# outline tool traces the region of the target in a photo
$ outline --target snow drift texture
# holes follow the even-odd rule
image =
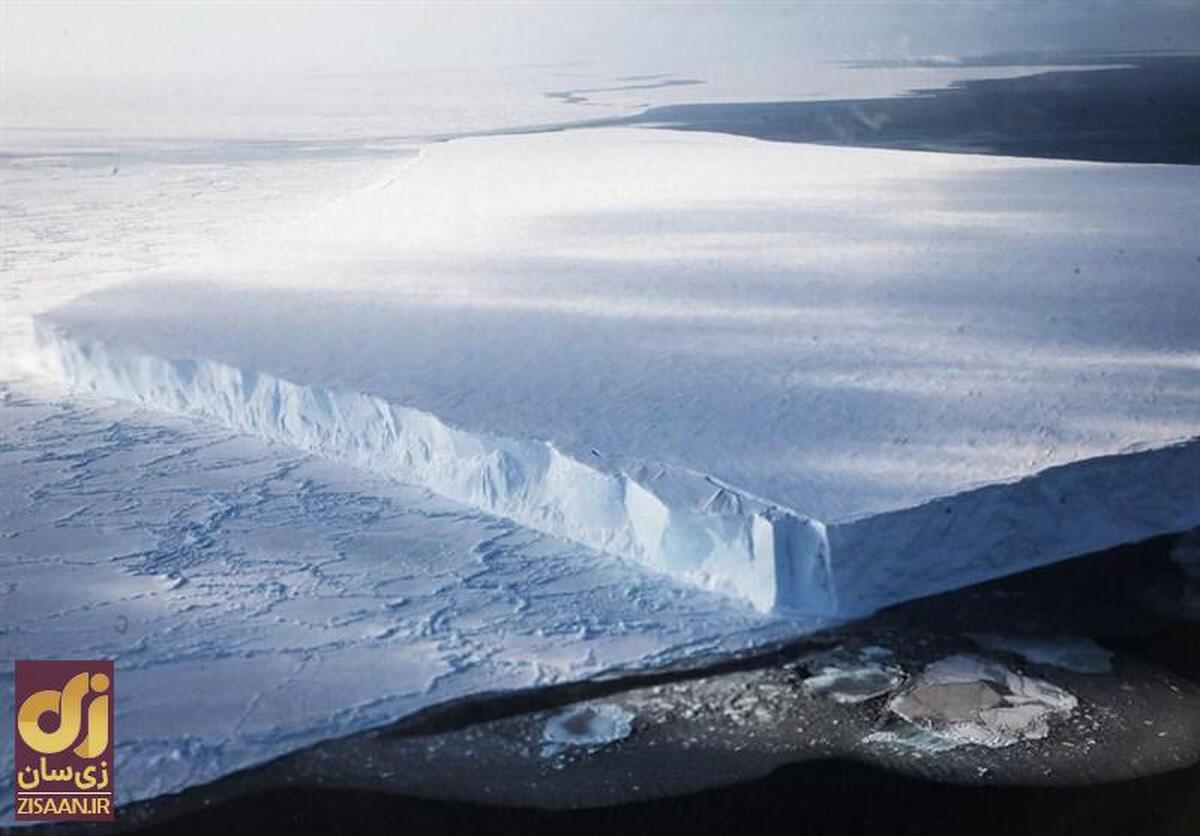
[[[1200,304],[1194,245],[1198,172],[1186,167],[1104,165],[797,146],[665,131],[598,130],[453,142],[427,150],[420,162],[237,259],[238,268],[188,276],[152,276],[75,301],[41,318],[35,333],[47,368],[77,384],[151,405],[189,412],[425,487],[471,505],[769,607],[826,614],[851,614],[1199,523],[1200,342],[1192,313]]]

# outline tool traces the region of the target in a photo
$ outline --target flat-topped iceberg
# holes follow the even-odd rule
[[[1193,239],[1200,172],[1188,167],[1111,165],[800,146],[671,131],[600,130],[457,141],[427,149],[417,164],[273,237],[223,270],[144,277],[70,303],[40,318],[35,332],[45,367],[76,384],[156,407],[188,412],[424,487],[476,507],[780,611],[849,615],[1200,523],[1200,337],[1191,314],[1200,304]]]

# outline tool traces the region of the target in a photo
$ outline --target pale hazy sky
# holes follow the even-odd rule
[[[27,3],[0,0],[0,69],[6,87],[38,79],[159,76],[265,76],[334,72],[386,71],[417,67],[513,65],[535,63],[587,62],[618,67],[634,58],[671,69],[713,60],[758,62],[780,60],[975,54],[1015,49],[1092,48],[1188,50],[1200,48],[1200,0],[1060,0],[948,2],[835,2],[751,4],[579,3],[362,4],[340,3]]]

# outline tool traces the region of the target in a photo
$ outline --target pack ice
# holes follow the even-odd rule
[[[1200,523],[1200,327],[1200,257],[1194,232],[1200,225],[1200,170],[1182,166],[1101,164],[779,144],[718,135],[651,130],[599,129],[459,140],[427,147],[416,162],[229,257],[227,267],[145,275],[40,315],[33,332],[43,368],[73,384],[154,407],[184,412],[383,475],[779,612],[850,615]]]

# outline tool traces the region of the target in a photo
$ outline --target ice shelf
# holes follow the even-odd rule
[[[75,385],[158,408],[185,412],[422,487],[477,508],[782,612],[851,615],[1200,523],[1200,338],[1193,314],[1200,304],[1194,236],[1200,175],[1193,167],[1114,165],[790,145],[692,133],[604,129],[455,141],[426,150],[419,162],[262,243],[252,257],[230,257],[229,269],[144,277],[73,301],[38,318],[34,339],[43,368]]]

